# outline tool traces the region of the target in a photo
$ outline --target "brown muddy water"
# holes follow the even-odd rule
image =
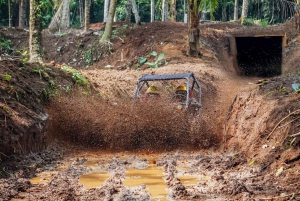
[[[147,186],[146,187],[146,191],[150,193],[153,201],[168,201],[167,196],[169,192],[166,183],[164,179],[164,172],[162,166],[157,166],[155,161],[152,156],[150,160],[143,159],[142,161],[146,160],[146,167],[142,169],[129,167],[126,167],[124,178],[122,181],[125,186],[130,187],[135,187],[143,185]],[[109,163],[109,158],[95,158],[95,156],[88,156],[84,166],[91,168],[92,172],[85,174],[80,176],[78,182],[83,185],[85,189],[97,188],[102,186],[107,179],[111,177],[111,174],[103,169],[105,164]],[[175,176],[181,181],[184,186],[196,185],[199,177],[192,175],[187,175],[184,173],[187,168],[186,164],[183,163],[177,167],[178,173],[179,174]],[[48,172],[43,172],[39,174],[35,177],[30,179],[32,184],[47,184],[51,177],[56,174],[61,170],[66,169],[67,165],[59,166],[56,171]],[[121,155],[116,157],[120,159],[125,159]]]

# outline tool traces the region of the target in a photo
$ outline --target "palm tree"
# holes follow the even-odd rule
[[[11,0],[8,0],[8,17],[9,27],[12,27],[12,20],[11,7]]]
[[[201,55],[198,49],[199,43],[199,22],[201,14],[201,10],[208,7],[209,4],[211,16],[218,6],[218,0],[188,0],[188,38],[187,55],[194,56],[199,56]]]
[[[104,3],[104,13],[103,22],[106,22],[107,21],[107,17],[109,8],[109,0],[105,0]]]
[[[238,8],[239,0],[235,0],[234,11],[234,20],[237,21],[238,19]]]
[[[19,0],[19,27],[23,28],[25,27],[26,15],[26,0]]]
[[[109,12],[107,18],[107,19],[104,32],[100,40],[100,43],[106,43],[110,41],[112,33],[112,29],[113,19],[115,14],[116,6],[116,0],[112,0],[110,1]]]
[[[70,0],[63,0],[63,5],[62,12],[61,23],[60,28],[62,29],[66,29],[70,27]]]
[[[86,32],[89,28],[90,22],[90,8],[91,0],[85,0],[85,16],[84,29]]]
[[[132,4],[130,0],[128,0],[126,4],[126,14],[125,21],[130,22],[131,22],[131,18],[132,14],[131,11],[132,13]]]
[[[168,1],[166,0],[162,0],[162,21],[167,21],[168,15]]]
[[[188,44],[187,55],[192,56],[200,56],[200,53],[197,47],[199,46],[199,23],[200,15],[199,8],[201,1],[202,0],[188,0]]]
[[[176,21],[177,12],[176,9],[176,0],[170,0],[170,17],[171,21]]]
[[[138,11],[138,9],[136,4],[136,0],[130,0],[132,4],[132,12],[133,12],[135,17],[135,21],[137,25],[141,25],[140,17]]]
[[[57,7],[58,5],[58,8],[54,16],[53,16],[51,21],[48,27],[51,30],[58,30],[60,29],[60,25],[61,13],[63,7],[63,3],[62,1],[58,2],[60,1],[55,1],[55,3],[54,7]]]
[[[154,0],[151,0],[151,21],[152,23],[155,19],[154,18],[154,13],[155,15],[154,11],[155,5],[153,4],[155,4]]]
[[[29,53],[30,59],[29,57],[29,62],[41,62],[43,61],[42,56],[42,33],[41,35],[42,27],[42,17],[41,19],[42,14],[41,1],[43,0],[30,0],[30,9],[29,28]]]
[[[80,23],[80,27],[83,27],[84,25],[84,11],[83,4],[83,0],[79,0],[79,11]]]
[[[242,11],[241,20],[241,24],[243,24],[244,19],[247,18],[248,14],[248,0],[243,0]]]

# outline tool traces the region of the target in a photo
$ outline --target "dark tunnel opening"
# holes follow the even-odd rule
[[[243,75],[250,76],[269,77],[279,75],[281,74],[282,58],[282,36],[269,36],[265,37],[236,37],[237,56],[237,60],[240,74]]]

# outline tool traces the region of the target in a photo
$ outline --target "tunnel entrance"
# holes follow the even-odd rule
[[[267,77],[279,75],[281,74],[282,58],[282,36],[267,36],[265,37],[236,37],[237,56],[238,70],[241,75],[254,76]]]

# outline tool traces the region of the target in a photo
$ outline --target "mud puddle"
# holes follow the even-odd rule
[[[47,184],[51,177],[59,172],[55,171],[52,171],[54,172],[44,172],[36,175],[36,177],[31,178],[30,181],[32,184]]]
[[[79,183],[84,185],[84,188],[88,189],[93,188],[94,188],[102,186],[106,179],[107,179],[111,176],[106,172],[93,172],[88,174],[82,175],[79,179]]]
[[[146,185],[146,191],[150,193],[154,201],[155,200],[167,200],[166,197],[168,193],[166,184],[163,178],[163,172],[162,168],[157,166],[153,164],[150,164],[147,168],[143,169],[130,169],[126,170],[125,176],[125,180],[123,182],[125,186],[133,187],[142,185]]]

